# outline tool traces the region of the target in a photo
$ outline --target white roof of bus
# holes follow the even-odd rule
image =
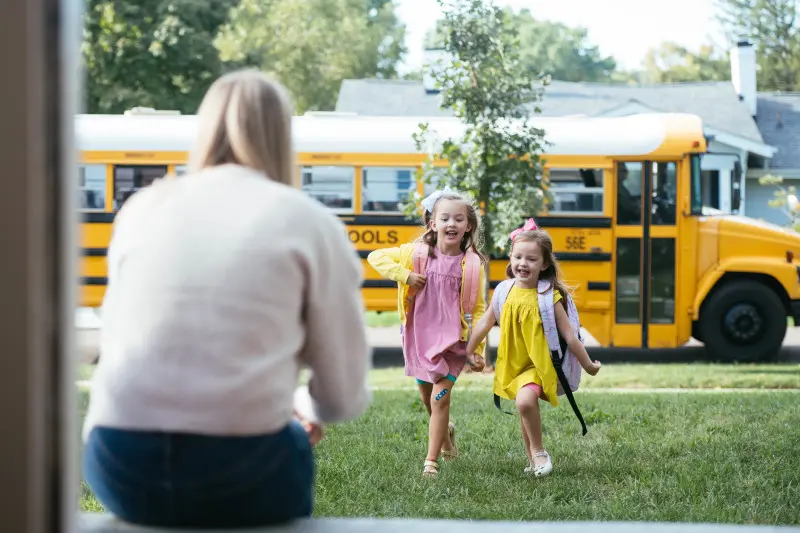
[[[305,153],[417,153],[411,134],[419,131],[419,123],[427,122],[430,129],[445,138],[459,138],[462,131],[462,124],[454,118],[408,117],[370,117],[329,114],[299,116],[293,117],[293,131],[296,152]],[[545,146],[545,153],[564,155],[646,155],[657,149],[667,137],[668,121],[664,114],[640,114],[622,117],[538,117],[531,120],[533,126],[544,129],[549,146]],[[77,115],[75,124],[78,149],[85,151],[189,151],[196,137],[196,115]],[[698,133],[702,135],[701,125],[697,118]]]

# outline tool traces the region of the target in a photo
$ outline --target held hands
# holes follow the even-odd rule
[[[483,357],[475,354],[467,355],[467,361],[473,371],[478,372],[482,371],[485,366],[485,361]]]
[[[425,285],[427,279],[425,275],[419,274],[413,272],[408,275],[407,283],[412,289],[417,290],[421,290]]]
[[[310,422],[304,419],[296,412],[294,412],[294,416],[302,425],[308,436],[311,446],[314,446],[320,442],[324,435],[324,425]]]

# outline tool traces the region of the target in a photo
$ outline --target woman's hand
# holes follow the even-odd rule
[[[411,272],[408,277],[407,281],[407,285],[411,288],[415,290],[421,290],[425,285],[427,277],[424,275]]]
[[[295,411],[294,416],[301,424],[308,436],[311,446],[314,446],[320,442],[324,436],[324,425],[310,422],[304,419]]]
[[[320,424],[316,424],[305,422],[304,421],[303,426],[306,431],[308,435],[311,446],[315,446],[321,441],[324,436],[324,426]]]

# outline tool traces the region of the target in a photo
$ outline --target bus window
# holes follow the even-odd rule
[[[701,214],[704,203],[704,195],[702,182],[705,178],[702,171],[700,155],[694,153],[691,157],[691,214]]]
[[[716,170],[701,170],[701,192],[700,197],[703,203],[703,207],[709,207],[715,209],[721,209],[720,198],[720,171],[715,169]]]
[[[641,238],[618,238],[616,254],[616,324],[641,324]]]
[[[675,249],[675,238],[653,238],[650,244],[651,250],[650,275],[649,322],[657,324],[673,324],[675,317],[676,280],[675,263],[676,256]]]
[[[174,169],[174,173],[176,177],[185,175],[188,171],[188,169],[187,165],[175,165]]]
[[[362,169],[362,181],[363,185],[362,200],[362,211],[367,212],[398,212],[402,209],[400,204],[406,202],[416,189],[415,168],[370,167]]]
[[[642,163],[636,162],[618,163],[617,190],[617,222],[621,225],[640,225],[642,222],[641,214],[642,174],[643,167]]]
[[[347,212],[353,210],[354,183],[355,167],[331,166],[303,166],[302,171],[302,190],[336,212]]]
[[[598,214],[603,212],[604,182],[604,174],[602,169],[558,169],[549,169],[549,178],[550,190],[554,199],[553,203],[549,209],[549,214]]]
[[[677,184],[676,163],[670,162],[653,163],[653,191],[652,214],[651,222],[655,225],[676,225],[677,190]]]
[[[438,183],[444,176],[446,169],[441,167],[435,167],[432,172],[432,177],[431,179],[432,183],[425,183],[423,190],[423,196],[427,197],[439,188]]]
[[[150,185],[157,179],[164,177],[167,173],[167,165],[115,165],[114,170],[114,211],[119,210],[127,199],[137,191]]]
[[[79,166],[79,201],[81,209],[90,210],[105,210],[106,172],[106,165],[102,164],[94,164],[92,165],[83,165]]]

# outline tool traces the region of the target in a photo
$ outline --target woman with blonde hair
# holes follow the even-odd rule
[[[268,525],[312,514],[313,457],[310,449],[322,436],[323,424],[358,417],[371,401],[365,380],[370,363],[361,296],[362,270],[341,222],[321,204],[292,187],[291,105],[282,87],[259,72],[241,71],[222,76],[211,86],[198,112],[198,137],[187,176],[161,180],[133,195],[118,213],[108,254],[108,286],[103,305],[101,356],[91,384],[91,398],[84,427],[84,477],[105,509],[125,521],[155,527],[240,527]],[[309,386],[296,388],[300,366],[311,367]]]

